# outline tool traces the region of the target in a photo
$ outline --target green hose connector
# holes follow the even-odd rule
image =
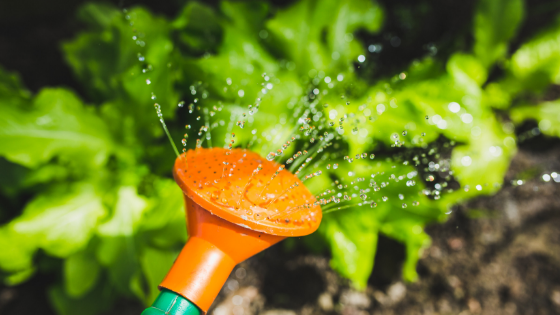
[[[152,305],[148,308],[143,311],[141,315],[198,315],[202,314],[201,310],[195,305],[187,299],[169,290],[163,289]]]

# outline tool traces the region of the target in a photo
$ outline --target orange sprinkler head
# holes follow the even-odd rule
[[[298,178],[281,165],[263,158],[257,154],[248,150],[215,148],[207,149],[199,148],[185,153],[176,159],[174,170],[175,179],[184,192],[187,211],[188,230],[190,238],[162,283],[159,287],[175,292],[188,299],[204,312],[208,310],[235,265],[289,236],[302,236],[314,232],[319,226],[322,216],[321,208],[315,198]]]

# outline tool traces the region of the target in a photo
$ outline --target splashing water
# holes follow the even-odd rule
[[[409,123],[391,133],[390,148],[378,149],[374,152],[349,152],[346,143],[356,143],[366,151],[376,140],[375,131],[378,126],[384,126],[383,113],[400,108],[395,98],[383,101],[369,100],[361,104],[347,99],[346,92],[334,98],[329,95],[338,93],[344,81],[344,74],[317,75],[299,99],[287,100],[285,113],[276,114],[272,108],[267,108],[266,100],[282,82],[271,74],[262,73],[261,91],[250,102],[242,84],[229,78],[223,82],[223,91],[234,91],[238,100],[226,107],[208,90],[203,82],[193,83],[189,88],[189,100],[182,100],[174,107],[182,114],[187,110],[190,117],[182,141],[182,155],[190,158],[216,146],[212,135],[225,134],[223,149],[212,161],[217,168],[215,178],[197,184],[198,189],[218,189],[209,193],[213,201],[237,211],[245,211],[248,218],[274,220],[289,217],[289,222],[295,222],[299,210],[314,207],[322,208],[324,213],[364,206],[374,208],[381,202],[390,202],[384,190],[401,191],[395,205],[407,210],[419,206],[418,195],[408,188],[422,185],[421,195],[432,200],[439,200],[445,194],[461,188],[451,170],[451,151],[457,144],[453,140],[443,139],[430,143],[424,141],[430,130]],[[252,151],[265,157],[260,165],[247,174],[240,171],[251,159],[238,158],[238,149],[249,155]],[[443,129],[448,127],[442,113],[420,114],[426,124]],[[299,204],[290,204],[289,200],[299,187],[306,187],[314,194]],[[155,102],[156,113],[176,154],[180,154],[163,119],[161,106]],[[155,87],[158,83],[147,76],[154,68],[150,65],[142,69],[147,88]],[[458,103],[450,104],[450,111],[466,116]],[[294,174],[297,179],[291,182],[281,182],[284,173]],[[464,167],[470,164],[471,158],[465,154],[460,161]],[[191,129],[196,130],[196,142],[189,141]],[[147,59],[139,52],[138,61],[144,64]],[[488,184],[482,183],[474,188],[479,191]],[[393,172],[388,172],[384,167],[388,162]],[[155,92],[150,92],[151,100],[156,100]],[[463,186],[463,191],[469,191],[470,186]],[[143,42],[138,46],[143,47],[147,44]]]

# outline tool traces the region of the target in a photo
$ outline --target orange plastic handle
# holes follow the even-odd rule
[[[257,232],[232,223],[212,214],[186,196],[188,230],[190,237],[171,269],[159,287],[165,288],[183,296],[200,308],[203,312],[207,312],[216,297],[236,264],[284,239],[286,237]]]

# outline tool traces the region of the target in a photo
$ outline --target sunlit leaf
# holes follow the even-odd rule
[[[85,166],[98,165],[104,162],[112,147],[112,142],[104,122],[97,116],[91,108],[85,107],[79,99],[70,91],[63,89],[44,89],[34,100],[32,105],[28,106],[0,102],[0,155],[4,156],[11,161],[30,167],[35,167],[56,157],[72,161],[78,164],[86,163]]]

